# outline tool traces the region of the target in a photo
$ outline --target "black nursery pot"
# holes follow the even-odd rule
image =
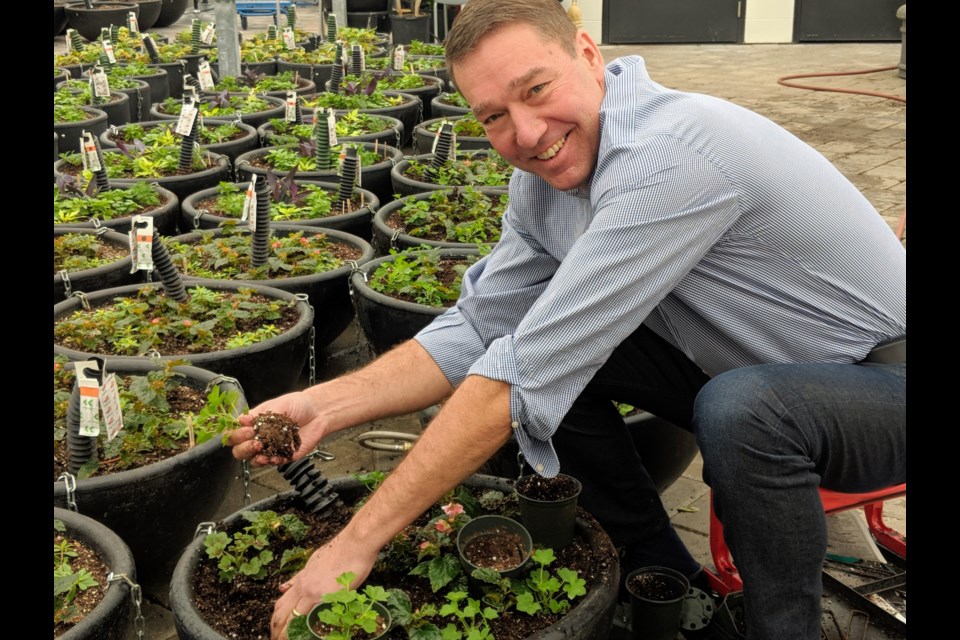
[[[212,517],[220,506],[230,484],[240,467],[227,448],[215,438],[192,449],[145,466],[107,475],[77,480],[73,497],[79,512],[108,526],[128,544],[136,559],[141,585],[146,593],[157,598],[165,598],[169,580],[181,549],[189,542],[197,524]],[[145,358],[107,359],[104,370],[122,375],[145,375],[150,371],[162,369],[163,365]],[[182,366],[174,369],[185,376],[185,383],[202,390],[218,376],[211,371],[191,366]],[[65,482],[54,482],[54,506],[64,507],[68,504]],[[238,412],[247,405],[242,390],[231,382],[220,382],[221,391],[236,390],[240,393]]]
[[[571,476],[560,474],[555,478],[547,478],[535,474],[524,477],[517,481],[516,490],[518,496],[522,523],[530,533],[536,544],[557,550],[565,547],[573,541],[574,536],[578,497],[582,489],[581,483]],[[572,486],[573,494],[554,500],[538,499],[524,494],[533,490],[537,483],[545,485],[561,483]]]
[[[84,292],[120,286],[142,281],[144,277],[145,271],[130,272],[132,258],[128,255],[114,262],[89,269],[66,272],[66,279],[63,272],[54,273],[54,305],[76,291]],[[98,229],[89,229],[54,225],[54,238],[70,234],[95,234],[101,236],[102,242],[123,249],[129,250],[129,240],[127,235],[106,228]],[[69,284],[70,293],[66,292]]]
[[[126,543],[114,531],[95,519],[73,511],[54,506],[54,518],[64,523],[69,537],[98,553],[109,571],[116,575],[125,575],[135,584],[137,579],[134,557]],[[58,636],[58,640],[122,640],[129,631],[132,609],[130,597],[131,585],[124,580],[100,586],[107,589],[100,603],[84,616],[83,620],[62,635]]]
[[[627,576],[626,585],[630,597],[631,615],[631,626],[635,640],[675,640],[680,628],[680,617],[685,597],[690,587],[688,579],[680,573],[672,569],[664,567],[644,567],[633,571]]]
[[[530,534],[522,524],[508,517],[496,515],[484,515],[472,519],[461,528],[457,536],[456,545],[462,567],[465,573],[470,576],[472,572],[480,567],[472,562],[467,558],[466,551],[469,545],[476,540],[485,536],[512,536],[519,538],[521,561],[511,567],[498,570],[502,577],[513,578],[519,578],[524,574],[527,563],[533,551],[533,543]]]

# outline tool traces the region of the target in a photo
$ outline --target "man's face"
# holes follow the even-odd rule
[[[599,110],[603,98],[604,63],[598,48],[584,31],[579,31],[575,43],[577,54],[574,59],[557,43],[544,41],[532,26],[520,23],[501,27],[486,36],[474,50],[455,66],[456,86],[470,104],[477,118],[483,125],[494,148],[517,168],[536,174],[556,189],[565,190],[586,185],[596,163],[600,139]]]

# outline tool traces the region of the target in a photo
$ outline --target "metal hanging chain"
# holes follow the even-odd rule
[[[309,336],[308,358],[309,366],[309,378],[308,383],[311,388],[315,384],[316,368],[315,332],[315,325],[312,324],[310,329]],[[314,310],[310,303],[308,294],[304,293],[298,293],[294,295],[296,299],[305,302],[313,312]]]
[[[80,291],[76,291],[70,296],[79,298],[82,306],[85,311],[90,311],[90,305],[87,296],[84,292]]]
[[[518,480],[523,477],[524,473],[524,457],[522,451],[518,450],[517,454],[518,476]]]
[[[226,384],[232,384],[236,386],[245,397],[245,393],[239,379],[221,374],[216,374],[207,384],[205,388],[205,393],[209,393],[215,385]]]
[[[58,275],[60,275],[62,279],[64,285],[65,291],[65,298],[71,297],[72,293],[72,288],[68,273],[66,269],[58,271]]]
[[[69,472],[65,472],[58,477],[58,481],[63,480],[65,484],[66,498],[67,507],[74,512],[78,512],[75,494],[76,488],[76,477]]]
[[[145,622],[141,607],[142,601],[142,593],[140,585],[134,582],[125,574],[115,574],[111,571],[107,577],[108,584],[115,582],[123,582],[129,585],[131,589],[131,599],[135,607],[134,627],[137,638],[141,640],[144,638],[145,626]]]
[[[153,348],[148,351],[145,355],[148,356],[153,363],[159,363],[163,357],[158,350]]]
[[[212,533],[216,530],[216,523],[211,521],[206,521],[198,524],[193,537],[196,538],[202,534],[204,535],[208,535]]]
[[[242,470],[241,475],[243,487],[243,506],[245,507],[250,505],[252,499],[249,491],[250,481],[250,469],[248,460],[242,460]]]

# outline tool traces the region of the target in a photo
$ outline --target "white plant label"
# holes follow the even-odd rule
[[[200,60],[198,67],[198,79],[202,90],[212,90],[215,85],[212,75],[210,64],[205,58]]]
[[[131,255],[133,264],[132,273],[138,270],[152,271],[154,266],[152,258],[152,249],[154,234],[153,219],[149,216],[137,215],[132,218],[130,234]]]
[[[184,136],[188,136],[191,132],[198,113],[195,103],[192,99],[183,105],[175,131]]]
[[[282,39],[287,50],[294,50],[296,46],[295,38],[293,30],[291,27],[284,27],[282,34]]]
[[[109,81],[105,72],[102,68],[98,67],[91,76],[91,82],[93,86],[93,94],[97,97],[109,97],[111,92],[110,91]]]
[[[139,34],[139,29],[137,17],[136,13],[131,11],[132,12],[128,12],[127,25],[130,32],[135,34]]]
[[[247,221],[251,232],[256,231],[256,206],[257,202],[256,197],[255,186],[257,175],[253,174],[245,194],[244,204],[242,210],[241,221]]]
[[[111,64],[116,64],[116,59],[113,46],[110,40],[105,39],[103,42],[103,49],[106,54],[108,59]]]
[[[333,108],[328,108],[328,112],[326,120],[329,138],[329,143],[331,147],[338,145],[338,142],[336,132],[336,117]]]
[[[100,371],[97,362],[91,360],[77,362],[75,367],[80,397],[80,416],[79,435],[90,437],[97,437],[100,432],[99,383],[95,377],[88,375],[87,370]]]
[[[96,149],[96,145],[92,133],[83,130],[81,138],[82,152],[82,159],[84,170],[96,172],[102,169]]]
[[[394,52],[393,59],[393,68],[396,70],[402,70],[405,64],[406,60],[406,50],[402,44],[396,47]]]
[[[111,373],[105,376],[105,380],[99,391],[99,400],[102,411],[103,419],[107,432],[107,440],[112,441],[123,428],[123,422],[119,396],[118,387],[115,374]]]
[[[285,113],[284,120],[290,122],[296,122],[296,110],[297,96],[295,91],[288,91],[285,102]]]
[[[214,24],[210,23],[202,30],[200,38],[202,43],[207,44],[212,44],[215,33],[215,28]]]

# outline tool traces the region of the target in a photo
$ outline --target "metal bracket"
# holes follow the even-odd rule
[[[65,472],[58,477],[58,481],[63,480],[65,484],[66,498],[66,503],[69,509],[74,512],[78,512],[75,494],[76,488],[76,477],[69,472]]]

